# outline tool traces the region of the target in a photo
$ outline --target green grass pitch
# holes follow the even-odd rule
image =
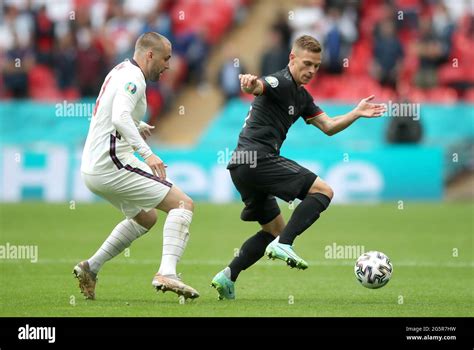
[[[197,203],[188,247],[178,267],[185,282],[196,288],[202,295],[196,301],[182,303],[173,293],[157,294],[151,286],[151,280],[160,263],[164,214],[160,213],[158,225],[132,245],[128,255],[122,254],[106,264],[100,272],[95,301],[84,301],[71,272],[75,263],[92,255],[113,228],[122,218],[120,213],[108,204],[77,204],[73,210],[68,204],[21,203],[0,205],[0,245],[38,245],[38,263],[32,263],[28,260],[0,259],[0,316],[143,316],[147,317],[240,316],[288,316],[335,317],[358,316],[401,317],[474,316],[472,305],[474,289],[473,260],[474,203],[405,203],[402,211],[396,203],[373,205],[332,205],[312,227],[296,240],[295,250],[311,264],[306,271],[292,270],[280,261],[272,261],[262,258],[259,263],[241,274],[236,286],[236,301],[218,301],[216,291],[210,287],[211,278],[228,263],[244,240],[258,230],[257,224],[239,221],[241,204],[221,205]],[[378,250],[387,254],[393,262],[394,270],[391,281],[381,289],[371,291],[358,284],[353,273],[354,258],[328,259],[325,254],[333,245],[342,246],[364,246],[365,250]],[[292,211],[285,207],[282,212],[287,220]]]

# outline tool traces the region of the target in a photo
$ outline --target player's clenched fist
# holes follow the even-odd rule
[[[257,81],[258,77],[254,75],[250,74],[239,74],[239,77],[242,91],[246,93],[253,93],[255,89],[257,86]]]

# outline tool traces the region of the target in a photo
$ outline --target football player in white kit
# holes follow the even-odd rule
[[[168,213],[163,230],[163,250],[161,264],[151,283],[158,291],[172,291],[185,298],[196,298],[200,295],[195,289],[183,283],[176,273],[176,266],[184,251],[189,238],[189,228],[193,214],[193,201],[176,186],[167,180],[165,165],[143,140],[151,134],[152,127],[141,121],[146,109],[146,80],[157,81],[165,70],[169,68],[169,61],[171,57],[171,44],[167,38],[155,32],[148,32],[140,36],[136,43],[133,59],[124,61],[112,69],[105,79],[96,102],[82,158],[81,172],[84,182],[90,190],[108,201],[123,213],[126,218],[117,225],[102,245],[92,257],[77,264],[73,271],[78,280],[81,291],[87,299],[95,299],[95,290],[98,272],[104,263],[119,254],[135,240],[150,230],[156,222],[157,216],[155,208]],[[145,161],[139,160],[133,153],[138,153]]]

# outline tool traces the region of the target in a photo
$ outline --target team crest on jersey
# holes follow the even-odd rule
[[[132,82],[128,82],[125,86],[125,91],[126,91],[132,94],[135,94],[137,90],[137,86],[133,83]]]
[[[269,83],[272,88],[276,88],[279,84],[279,82],[277,78],[272,76],[269,76],[265,77],[265,80]]]

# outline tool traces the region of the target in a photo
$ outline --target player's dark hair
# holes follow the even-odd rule
[[[318,53],[322,51],[322,47],[319,41],[313,37],[308,35],[303,35],[299,37],[294,41],[294,47],[316,53]]]

